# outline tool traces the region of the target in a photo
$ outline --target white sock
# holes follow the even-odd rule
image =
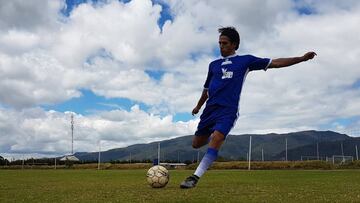
[[[194,174],[200,178],[206,171],[216,159],[218,154],[218,150],[217,150],[213,148],[208,148],[207,152],[202,159]]]

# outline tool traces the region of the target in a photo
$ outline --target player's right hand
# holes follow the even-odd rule
[[[310,59],[313,59],[317,54],[316,53],[311,51],[312,52],[308,52],[303,55],[304,62],[305,61],[306,61]]]
[[[196,107],[192,110],[192,114],[193,116],[199,112],[200,108]]]

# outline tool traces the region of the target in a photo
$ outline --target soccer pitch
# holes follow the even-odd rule
[[[194,171],[187,170],[170,170],[170,182],[165,188],[157,189],[150,188],[146,181],[146,170],[135,170],[15,170],[0,170],[0,202],[128,202],[360,202],[360,170],[265,170],[261,171],[227,170],[211,170],[206,173],[194,189],[183,190],[179,188],[179,183]]]

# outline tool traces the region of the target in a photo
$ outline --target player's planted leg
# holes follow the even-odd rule
[[[181,188],[191,188],[195,187],[197,183],[200,178],[206,171],[216,159],[218,155],[218,150],[222,144],[224,139],[224,135],[217,131],[215,131],[213,135],[213,139],[211,139],[208,150],[202,159],[194,174],[185,179],[180,185]]]

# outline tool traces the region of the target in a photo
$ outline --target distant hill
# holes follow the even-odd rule
[[[327,142],[321,142],[303,146],[288,150],[288,160],[301,160],[301,156],[309,156],[316,157],[317,155],[317,149],[319,152],[319,157],[324,160],[327,157],[331,157],[334,155],[341,156],[343,152],[345,157],[346,156],[353,156],[354,160],[356,159],[356,144],[358,147],[358,154],[360,150],[360,138],[354,138],[350,137],[349,139],[335,141]],[[285,158],[285,150],[273,157],[278,160],[283,158],[284,156]],[[343,146],[343,150],[342,151],[341,145]],[[302,157],[304,158],[305,161],[306,157]]]
[[[304,131],[284,134],[274,134],[276,133],[258,135],[260,134],[229,135],[219,153],[220,158],[231,160],[245,160],[247,156],[249,143],[249,137],[252,136],[252,160],[261,160],[261,153],[263,149],[265,160],[281,160],[285,158],[285,140],[287,140],[288,154],[288,160],[300,160],[302,156],[317,156],[317,146],[319,146],[319,156],[324,156],[341,155],[341,143],[343,143],[343,150],[345,155],[355,156],[355,147],[356,143],[360,147],[360,138],[355,138],[342,134],[330,131]],[[191,147],[192,135],[166,140],[160,142],[161,148],[161,161],[193,161],[197,159],[198,153],[201,159],[207,148],[206,146],[197,151]],[[158,142],[154,142],[147,144],[137,144],[122,148],[113,149],[101,152],[101,162],[108,162],[112,160],[126,161],[130,159],[135,160],[154,160],[157,156],[157,152]],[[82,161],[98,160],[98,152],[80,152],[74,155]]]

